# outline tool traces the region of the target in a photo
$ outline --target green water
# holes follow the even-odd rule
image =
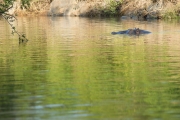
[[[123,20],[110,18],[98,19],[93,19],[74,17],[59,17],[55,18],[41,17],[24,17],[18,19],[18,23],[14,23],[17,29],[21,32],[25,33],[29,41],[24,44],[19,44],[17,35],[11,35],[11,30],[7,23],[1,17],[0,22],[0,112],[0,119],[5,120],[179,120],[180,118],[180,26],[179,21],[143,21]],[[111,35],[111,31],[117,31],[137,27],[153,32],[151,34],[137,37],[133,36],[117,35]]]

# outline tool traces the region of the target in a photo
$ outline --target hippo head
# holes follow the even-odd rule
[[[138,28],[133,28],[135,29],[130,29],[128,30],[128,34],[133,35],[140,35],[140,29]]]
[[[140,29],[139,28],[136,28],[134,29],[135,35],[140,35]]]

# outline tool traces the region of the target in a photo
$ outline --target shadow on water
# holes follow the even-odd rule
[[[82,120],[100,120],[109,119],[113,120],[126,119],[141,120],[160,119],[167,120],[171,119],[178,120],[180,111],[179,89],[180,67],[180,36],[178,36],[180,24],[179,22],[155,21],[118,20],[117,18],[98,19],[73,17],[34,17],[30,18],[26,17],[18,18],[18,30],[24,32],[29,40],[25,45],[18,45],[18,36],[12,36],[11,31],[6,22],[0,19],[0,82],[0,119],[40,119],[51,120],[64,119],[69,120],[73,119]],[[133,36],[115,35],[111,35],[111,31],[117,31],[124,30],[137,27],[153,32],[150,34],[137,37]]]

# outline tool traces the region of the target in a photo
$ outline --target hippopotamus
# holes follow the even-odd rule
[[[130,29],[122,31],[116,32],[112,32],[111,34],[115,35],[116,34],[120,34],[133,35],[137,35],[138,36],[143,34],[147,34],[151,33],[151,32],[137,28],[133,28],[135,29]]]

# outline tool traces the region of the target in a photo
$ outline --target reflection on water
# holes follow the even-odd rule
[[[176,21],[143,21],[123,20],[110,18],[98,19],[93,19],[74,17],[61,17],[49,18],[45,17],[35,18],[37,17],[25,18],[18,18],[18,25],[17,29],[21,32],[25,32],[29,40],[27,44],[18,44],[18,37],[11,35],[11,30],[7,23],[2,19],[0,19],[0,111],[0,118],[10,120],[15,119],[22,120],[26,119],[28,120],[41,119],[52,120],[63,119],[70,120],[74,119],[81,120],[125,120],[129,119],[134,120],[140,120],[160,119],[167,120],[171,119],[176,120],[180,120],[180,89],[179,85],[180,71],[180,23]],[[113,31],[117,31],[137,27],[153,32],[151,34],[137,37],[133,36],[115,35],[109,34]]]

